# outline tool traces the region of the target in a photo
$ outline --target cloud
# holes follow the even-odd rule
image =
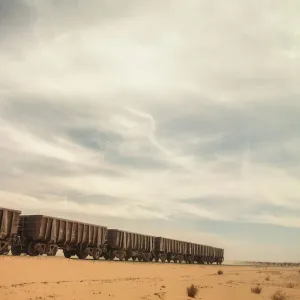
[[[229,258],[241,257],[236,248],[239,242],[246,257],[260,256],[264,249],[272,249],[272,241],[265,243],[261,240],[252,239],[253,232],[270,226],[299,231],[299,149],[300,108],[298,103],[300,62],[299,55],[297,1],[288,1],[284,5],[279,1],[257,3],[249,1],[188,1],[151,1],[53,1],[15,0],[0,2],[1,21],[0,64],[5,72],[0,72],[0,156],[2,168],[0,172],[0,204],[33,213],[38,212],[107,224],[113,227],[124,226],[130,230],[138,228],[145,233],[166,235],[227,246]],[[225,226],[239,228],[250,225],[255,229],[246,236],[240,228],[233,239],[224,230]],[[296,260],[295,253],[287,246],[273,251],[275,259],[285,259],[289,253]],[[195,222],[203,222],[197,227],[190,226]]]

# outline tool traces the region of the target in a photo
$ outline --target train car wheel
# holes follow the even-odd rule
[[[70,259],[72,256],[70,252],[64,250],[63,253],[65,258]]]
[[[88,257],[88,253],[84,250],[81,250],[76,253],[76,254],[78,258],[83,260],[87,258]]]
[[[13,246],[11,250],[12,255],[15,256],[20,256],[22,254],[22,250],[21,247],[15,246]]]

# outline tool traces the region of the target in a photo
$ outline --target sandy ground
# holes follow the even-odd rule
[[[226,300],[269,299],[276,290],[280,289],[287,294],[286,299],[300,299],[300,274],[297,268],[268,268],[245,266],[214,266],[144,263],[93,261],[89,260],[83,261],[72,259],[41,257],[34,258],[28,257],[0,257],[0,299],[29,299],[33,300],[50,299],[108,299],[112,300],[121,299],[128,299],[159,300],[170,299],[175,300],[190,299],[185,292],[188,285],[195,284],[199,289],[199,293],[195,299],[212,300],[222,299]],[[262,291],[259,295],[251,293],[250,289],[258,284],[262,285]],[[216,275],[220,268],[225,273],[222,275]],[[294,284],[292,288],[286,287],[290,283]],[[265,279],[269,276],[269,280]]]

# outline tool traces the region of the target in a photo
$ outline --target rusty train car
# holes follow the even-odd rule
[[[75,255],[80,259],[85,259],[89,256],[96,260],[103,257],[107,260],[112,260],[117,259],[121,261],[126,260],[145,262],[154,261],[195,264],[214,264],[212,263],[222,264],[224,260],[224,249],[161,237],[154,236],[130,232],[118,229],[110,229],[105,226],[98,225],[64,219],[42,215],[22,215],[20,211],[0,208],[0,255],[8,254],[10,249],[13,256],[17,256],[24,254],[31,256],[45,255],[50,256],[55,256],[58,250],[62,250],[65,257],[70,258]]]
[[[162,237],[156,237],[155,240],[154,258],[157,263],[160,259],[161,262],[166,262],[166,261],[170,262],[172,261],[181,263],[182,262],[188,258],[186,258],[187,248],[187,243],[180,241],[175,240]]]
[[[157,263],[158,261],[165,262],[170,262],[172,261],[176,263],[178,262],[180,263],[184,262],[190,264],[196,263],[201,264],[211,264],[215,263],[219,264],[223,263],[224,259],[224,249],[214,248],[214,247],[182,241],[175,240],[162,237],[156,237],[155,241],[154,258]]]
[[[33,256],[42,255],[55,256],[59,249],[63,250],[64,255],[66,258],[70,258],[75,255],[80,259],[84,259],[91,255],[94,259],[98,259],[104,254],[104,250],[106,237],[107,227],[74,221],[41,215],[21,215],[18,229],[19,240],[11,247],[12,255],[17,256],[23,253]]]
[[[151,260],[153,253],[155,237],[136,233],[129,232],[117,229],[108,229],[107,236],[107,251],[105,255],[104,254],[105,259],[114,260],[112,259],[117,258],[122,261],[124,259],[128,261],[129,259],[147,262]]]
[[[21,212],[16,210],[4,208],[0,208],[0,255],[7,255],[9,252],[13,243],[14,243],[18,236],[19,219],[21,214]]]

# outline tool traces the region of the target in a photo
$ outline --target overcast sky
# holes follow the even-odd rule
[[[225,248],[227,260],[238,259],[300,261],[300,213],[300,40],[299,1],[254,1],[150,0],[62,0],[58,1],[22,0],[0,0],[0,206],[22,209],[24,213],[40,213],[92,222],[118,228],[197,242]]]

